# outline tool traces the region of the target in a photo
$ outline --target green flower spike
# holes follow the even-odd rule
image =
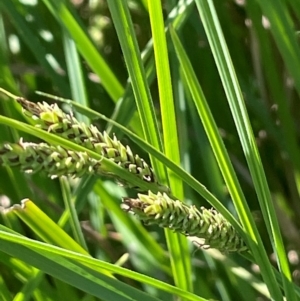
[[[125,147],[116,137],[110,138],[106,132],[101,133],[95,126],[91,125],[87,126],[87,125],[77,120],[73,115],[64,113],[56,104],[50,105],[44,102],[42,103],[34,103],[20,97],[16,99],[22,107],[25,115],[33,118],[36,122],[36,126],[50,132],[65,138],[96,152],[113,161],[125,169],[141,178],[143,180],[150,183],[156,183],[161,191],[167,191],[169,189],[159,184],[152,168],[142,159],[138,155],[134,155],[128,145]],[[123,180],[119,180],[123,185]]]
[[[123,202],[121,206],[123,210],[136,214],[139,218],[147,224],[156,224],[161,227],[168,228],[185,235],[195,237],[194,243],[200,247],[205,248],[213,248],[218,249],[222,252],[246,251],[247,248],[244,242],[229,222],[219,213],[215,210],[202,208],[199,210],[194,206],[187,206],[178,200],[174,201],[165,194],[154,194],[149,191],[148,195],[138,194],[138,199],[127,198],[123,198]],[[198,243],[199,237],[203,243]]]
[[[102,174],[101,167],[101,163],[95,159],[91,159],[86,153],[67,150],[60,146],[55,146],[44,143],[37,144],[33,143],[25,143],[21,139],[19,143],[6,143],[0,145],[0,165],[15,167],[20,167],[21,170],[28,173],[35,173],[42,170],[46,171],[51,178],[54,178],[65,175],[70,175],[76,177],[81,177],[86,174],[91,174],[95,173]]]

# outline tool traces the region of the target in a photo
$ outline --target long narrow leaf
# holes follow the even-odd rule
[[[157,280],[123,268],[118,266],[76,253],[43,243],[31,240],[27,238],[17,235],[10,233],[5,232],[0,225],[0,239],[2,242],[0,245],[0,250],[3,246],[3,251],[9,251],[10,254],[15,249],[19,258],[23,253],[16,248],[16,243],[23,250],[27,249],[29,251],[31,247],[33,250],[31,253],[35,251],[41,252],[45,252],[46,257],[51,256],[52,260],[56,259],[58,255],[67,258],[71,259],[75,259],[91,269],[97,271],[100,269],[105,269],[110,272],[125,276],[147,284],[152,285],[169,293],[178,295],[179,297],[183,297],[187,300],[196,301],[205,301],[207,300],[163,282]],[[27,259],[27,254],[23,254]],[[112,278],[104,277],[107,279],[111,279]],[[35,256],[29,255],[33,258]],[[143,298],[138,300],[144,300]]]
[[[166,156],[176,163],[180,165],[180,156],[176,120],[171,81],[168,53],[162,13],[161,1],[157,0],[149,0],[148,4],[150,20],[152,30],[154,50],[160,101],[160,105],[162,118],[163,134],[164,148]],[[188,246],[186,240],[178,235],[172,234],[168,231],[165,231],[168,246],[171,256],[171,262],[175,283],[180,287],[188,290],[192,290],[191,271],[191,264],[188,255]],[[171,170],[167,170],[170,187],[172,191],[179,199],[183,199],[183,187],[182,182]],[[178,258],[182,258],[179,262]]]
[[[245,106],[241,91],[223,34],[212,1],[206,1],[198,0],[196,3],[204,25],[211,47],[220,75],[241,142],[254,184],[255,188],[270,237],[274,240],[274,251],[277,255],[279,267],[283,274],[283,281],[286,295],[289,300],[295,300],[295,294],[291,286],[291,275],[278,224],[269,189],[258,151],[255,142],[254,136]],[[273,298],[276,300],[282,299],[281,294],[276,285],[274,277],[269,271],[271,269],[266,269],[266,282],[268,281],[270,292]],[[262,244],[259,249],[253,249],[254,256],[258,259],[261,264],[267,260],[267,256],[263,250]],[[245,218],[241,215],[241,222],[245,223]],[[242,208],[240,205],[237,209],[240,214]],[[248,226],[247,231],[251,231]]]
[[[48,0],[43,0],[49,9],[63,26],[64,26],[71,36],[75,42],[77,47],[82,55],[86,60],[91,68],[101,79],[103,85],[115,103],[123,93],[123,88],[103,58],[96,49],[95,47],[86,34],[77,22],[71,13],[66,6],[62,1]]]
[[[137,42],[135,36],[133,25],[130,16],[126,0],[121,0],[119,1],[109,1],[108,5],[110,9],[114,23],[122,49],[132,85],[132,87],[135,97],[137,107],[142,124],[143,130],[146,140],[159,150],[162,150],[162,145],[158,126],[150,93],[140,55]],[[161,181],[164,181],[166,177],[164,168],[162,164],[156,160],[152,160],[152,165]]]

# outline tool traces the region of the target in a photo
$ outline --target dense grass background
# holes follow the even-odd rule
[[[299,279],[300,175],[299,134],[300,50],[299,46],[300,6],[294,1],[215,1],[203,0],[148,0],[69,1],[55,0],[1,0],[0,8],[0,87],[33,101],[58,101],[36,93],[40,91],[76,101],[61,105],[85,123],[93,122],[102,130],[114,133],[153,166],[160,180],[170,187],[174,196],[187,203],[209,208],[213,206],[229,220],[248,244],[250,252],[246,254],[222,254],[215,250],[195,250],[185,237],[157,227],[146,227],[120,209],[121,198],[126,195],[136,197],[136,191],[118,186],[112,179],[89,177],[78,180],[64,178],[51,180],[45,174],[25,175],[15,169],[0,168],[0,206],[7,208],[0,217],[0,300],[172,300],[179,296],[183,300],[282,300],[284,295],[288,300],[300,300]],[[23,116],[19,104],[3,95],[0,102],[0,142],[18,140],[21,136],[27,141],[45,141],[76,149],[75,145],[29,126],[33,121]],[[118,175],[125,178],[130,176],[112,165]],[[119,123],[106,122],[101,113]],[[21,206],[17,205],[25,198],[30,198]]]

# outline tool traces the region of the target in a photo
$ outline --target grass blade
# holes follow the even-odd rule
[[[23,258],[29,254],[28,258],[34,258],[34,253],[36,254],[40,253],[51,259],[53,262],[61,256],[65,258],[73,259],[83,264],[100,275],[98,272],[99,269],[105,269],[113,273],[131,278],[144,283],[150,284],[171,294],[175,294],[188,300],[195,301],[205,301],[207,300],[168,284],[146,276],[112,264],[105,262],[86,256],[43,243],[36,241],[17,235],[11,233],[7,233],[3,227],[0,227],[0,241],[1,239],[0,250],[11,253],[16,257]],[[108,284],[114,280],[103,275],[101,276],[108,280]],[[100,278],[100,288],[103,284]],[[137,300],[147,300],[143,298]],[[59,265],[62,261],[58,260]],[[17,244],[19,248],[15,248]]]
[[[44,48],[40,41],[37,37],[35,33],[31,31],[31,30],[27,25],[25,21],[25,17],[21,15],[17,10],[15,5],[14,5],[13,1],[8,0],[0,1],[0,6],[7,12],[11,20],[14,24],[20,35],[24,40],[27,46],[31,49],[35,56],[38,62],[47,72],[51,78],[54,84],[59,88],[62,93],[67,94],[68,90],[66,83],[64,83],[64,79],[59,76],[53,69],[49,63],[46,59],[47,53]]]
[[[171,81],[168,53],[165,32],[165,28],[162,13],[161,1],[157,0],[152,1],[148,1],[149,14],[153,38],[153,46],[154,50],[160,101],[160,105],[162,118],[163,134],[164,148],[166,156],[171,159],[174,163],[180,164],[180,156],[176,120]],[[171,256],[171,263],[173,271],[173,276],[176,284],[181,288],[192,291],[191,270],[191,265],[189,257],[182,254],[188,254],[188,247],[187,242],[183,237],[170,233],[170,231],[165,231],[168,246]],[[183,199],[183,187],[182,182],[171,170],[167,170],[170,187],[173,194],[180,199]],[[177,258],[182,258],[181,262]]]
[[[104,87],[108,93],[115,102],[120,98],[124,91],[122,86],[112,72],[107,64],[103,58],[96,49],[95,47],[79,24],[65,4],[61,1],[43,0],[44,2],[52,13],[66,29],[67,31],[75,42],[78,49],[81,54],[85,59],[88,63],[92,70],[99,76]]]
[[[140,117],[146,141],[158,149],[162,151],[162,144],[152,101],[140,55],[137,42],[135,36],[133,25],[130,16],[126,1],[122,0],[118,1],[109,1],[108,4],[116,29],[121,47],[124,54],[125,61],[127,66],[136,102],[137,107]],[[158,176],[163,183],[166,177],[164,168],[162,164],[154,159],[152,160],[152,165]]]
[[[278,256],[278,263],[283,274],[283,280],[286,296],[291,300],[295,300],[295,294],[292,288],[291,276],[275,212],[273,207],[270,193],[258,151],[255,142],[252,130],[242,95],[233,66],[212,1],[204,1],[198,0],[196,3],[204,25],[211,47],[220,75],[241,142],[254,184],[255,188],[270,237],[274,239],[274,251]],[[272,297],[276,300],[281,300],[281,294],[277,286],[273,275],[266,270],[268,274],[268,279],[264,279],[268,284]],[[259,249],[255,250],[253,249],[255,257],[263,264]],[[245,216],[240,216],[242,223],[245,223]],[[263,255],[264,261],[267,260],[265,251]],[[260,252],[263,252],[263,246],[260,244]],[[251,230],[248,227],[247,231]]]

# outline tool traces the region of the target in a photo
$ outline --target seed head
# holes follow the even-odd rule
[[[172,200],[164,193],[153,194],[153,193],[149,191],[148,195],[138,194],[138,199],[128,198],[123,198],[123,202],[121,206],[123,210],[134,213],[143,221],[147,224],[156,224],[161,227],[168,228],[188,236],[192,236],[197,238],[201,238],[204,243],[199,245],[200,247],[207,248],[215,248],[223,252],[245,251],[247,248],[244,242],[229,222],[219,213],[213,209],[206,209],[202,206],[199,211],[195,206],[188,206],[177,200]]]
[[[106,158],[111,160],[120,166],[139,177],[143,180],[149,183],[155,183],[159,186],[159,190],[167,191],[169,189],[159,184],[152,168],[141,158],[137,154],[133,154],[129,146],[125,146],[119,141],[115,135],[111,138],[105,131],[102,133],[93,125],[87,125],[79,121],[71,114],[64,113],[56,104],[50,105],[44,102],[42,103],[34,103],[22,98],[17,98],[17,100],[21,105],[25,115],[33,118],[36,122],[36,126],[50,132],[72,141],[86,148],[94,151],[102,155]],[[121,180],[119,181],[123,184],[128,184]]]
[[[60,146],[55,146],[44,143],[34,144],[36,143],[27,143],[20,140],[19,143],[6,143],[0,145],[0,165],[15,167],[19,167],[23,171],[27,173],[35,173],[43,170],[47,172],[47,174],[53,178],[65,175],[70,175],[76,177],[81,177],[86,174],[102,174],[101,167],[101,163],[98,161],[89,157],[85,152],[75,152],[64,148]]]

